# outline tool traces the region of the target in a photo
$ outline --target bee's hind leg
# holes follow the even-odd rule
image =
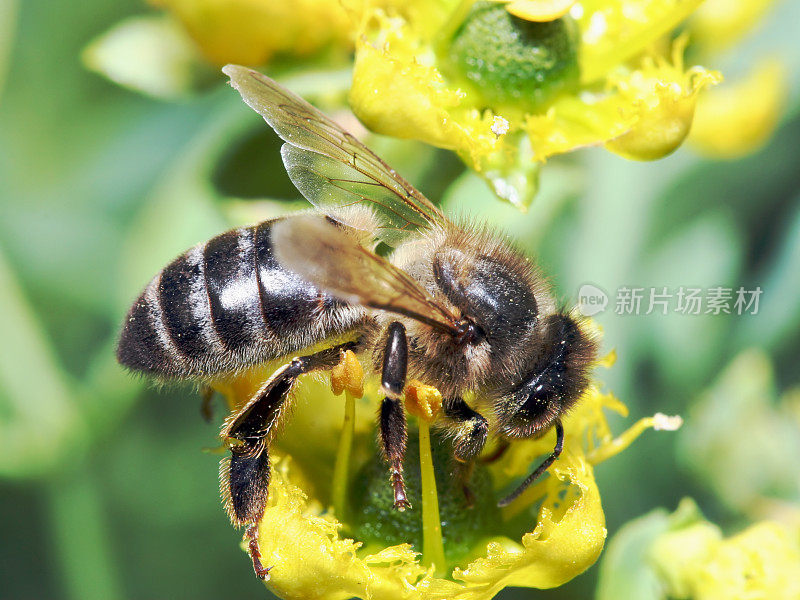
[[[485,417],[473,409],[460,397],[444,399],[443,406],[445,417],[453,423],[455,428],[455,433],[453,441],[453,454],[456,461],[454,472],[456,479],[461,485],[468,507],[472,507],[474,503],[474,496],[469,486],[469,482],[473,471],[475,461],[482,451],[485,445],[488,433],[488,423]]]
[[[356,343],[348,343],[305,356],[297,357],[276,371],[242,407],[225,422],[221,436],[232,452],[230,458],[223,459],[220,470],[221,491],[225,505],[234,526],[247,526],[244,538],[257,576],[264,580],[268,579],[271,567],[264,567],[259,546],[259,523],[263,516],[267,501],[270,478],[269,441],[284,410],[287,397],[299,376],[314,370],[332,368],[340,362],[342,352],[354,348]]]

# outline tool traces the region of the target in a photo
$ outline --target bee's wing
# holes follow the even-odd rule
[[[442,330],[456,332],[456,318],[448,308],[438,303],[407,273],[361,245],[354,236],[318,215],[302,215],[278,221],[273,225],[272,240],[276,257],[281,264],[324,291],[349,302],[408,316]]]
[[[282,155],[288,174],[297,188],[307,199],[324,213],[338,220],[342,220],[337,208],[363,203],[369,204],[381,220],[381,231],[371,232],[390,245],[395,245],[410,232],[436,224],[446,224],[446,218],[436,206],[354,137],[306,101],[287,90],[265,75],[238,65],[227,65],[223,69],[246,103],[263,117],[279,136],[287,142],[282,149]]]

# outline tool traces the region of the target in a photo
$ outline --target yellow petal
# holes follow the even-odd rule
[[[644,60],[638,70],[619,63],[636,55],[688,15],[700,0],[584,0],[573,4],[569,14],[581,22],[581,61],[589,75],[584,81],[603,79],[576,91],[565,91],[537,110],[518,105],[490,106],[467,83],[450,80],[448,68],[439,69],[442,52],[428,34],[430,19],[423,19],[420,2],[403,3],[386,0],[387,12],[373,8],[365,13],[357,53],[350,99],[354,111],[367,126],[377,132],[396,137],[417,139],[455,152],[492,187],[495,194],[524,210],[537,192],[539,166],[550,156],[593,145],[608,144],[608,149],[628,157],[647,161],[666,155],[680,145],[689,131],[698,90],[718,80],[718,75],[698,67],[684,72],[680,55],[686,42],[676,42],[673,65],[660,58]],[[438,4],[433,21],[447,29],[441,19],[445,3]],[[463,2],[456,11],[468,10],[471,3]]]
[[[488,544],[486,556],[475,560],[463,569],[456,569],[452,576],[465,584],[466,589],[458,598],[471,599],[491,597],[506,586],[533,587],[543,589],[561,585],[581,573],[595,562],[602,548],[606,536],[605,521],[591,466],[578,456],[566,454],[553,467],[549,478],[537,486],[545,497],[535,530],[524,535],[519,545],[494,541]]]
[[[312,54],[327,46],[351,48],[352,26],[350,19],[337,0],[150,0],[156,5],[167,9],[178,18],[209,60],[221,65],[232,62],[253,65],[263,64],[278,53],[304,56]]]
[[[557,19],[565,15],[575,3],[575,0],[513,0],[506,7],[510,13],[522,19],[537,22],[545,22]]]
[[[794,599],[800,597],[800,532],[796,527],[768,521],[756,523],[737,535],[725,539],[719,527],[706,520],[693,500],[684,497],[675,512],[668,516],[663,509],[658,509],[625,525],[611,542],[600,570],[599,598],[606,600],[619,597],[682,598],[697,600],[764,599]]]
[[[720,542],[722,535],[719,527],[704,520],[698,509],[697,514],[697,522],[685,525],[674,531],[667,532],[655,540],[648,554],[654,558],[667,587],[676,597],[693,598],[694,581],[699,570],[705,566]],[[689,502],[685,498],[681,504]]]
[[[682,37],[676,40],[673,47],[672,64],[659,57],[647,57],[643,60],[642,67],[626,75],[611,81],[619,97],[621,114],[635,119],[633,125],[629,131],[606,144],[607,149],[631,160],[654,160],[666,156],[679,147],[688,134],[692,123],[698,93],[706,86],[718,83],[722,79],[718,73],[696,66],[684,72],[682,56],[686,40]]]
[[[604,94],[592,95],[587,93],[579,96],[562,96],[551,105],[545,113],[528,115],[525,121],[525,129],[529,136],[534,159],[543,162],[550,156],[571,151],[580,148],[604,143],[629,131],[636,121],[636,117],[631,111],[625,112],[620,110],[622,103],[619,96]]]
[[[734,158],[753,152],[765,144],[777,126],[788,96],[788,78],[785,66],[774,58],[760,61],[743,79],[729,82],[702,95],[698,102],[694,122],[689,140],[700,152],[716,158]]]
[[[600,79],[614,67],[639,54],[677,26],[701,4],[702,0],[580,0],[569,13],[577,20],[582,36],[580,63],[581,81],[588,83]]]
[[[462,90],[449,88],[437,68],[422,63],[404,37],[408,32],[400,26],[386,22],[385,40],[376,45],[363,39],[359,40],[349,101],[355,113],[372,131],[396,137],[417,139],[440,147],[459,150],[477,158],[491,151],[499,145],[500,137],[492,130],[497,128],[493,115],[481,113],[467,104],[462,105],[465,95]]]
[[[578,456],[567,453],[555,466],[543,489],[545,498],[534,531],[523,535],[518,543],[502,537],[488,542],[480,556],[464,568],[452,572],[453,581],[433,577],[432,571],[420,565],[417,553],[407,545],[392,546],[365,556],[357,542],[339,536],[340,524],[330,517],[321,515],[321,504],[309,501],[296,485],[302,480],[290,475],[296,465],[288,459],[275,459],[268,504],[260,526],[260,546],[264,564],[272,566],[268,587],[279,596],[286,599],[351,598],[389,599],[394,598],[441,599],[455,596],[464,600],[479,600],[491,598],[506,586],[547,588],[561,585],[594,564],[602,548],[606,533],[598,489],[594,481],[592,468]]]
[[[287,600],[312,600],[316,599],[343,600],[354,597],[390,600],[394,598],[420,598],[414,587],[430,579],[425,568],[418,564],[416,554],[407,544],[386,548],[376,555],[360,558],[355,554],[360,545],[352,540],[339,538],[339,524],[332,519],[320,516],[310,508],[303,493],[289,481],[289,460],[283,460],[274,465],[268,504],[261,522],[259,542],[264,564],[273,566],[267,586],[278,596]]]

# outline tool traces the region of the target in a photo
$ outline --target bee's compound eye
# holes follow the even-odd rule
[[[503,422],[502,431],[506,436],[514,438],[525,438],[533,436],[548,429],[561,412],[561,399],[556,389],[539,378],[535,378],[518,389],[508,397],[501,401],[503,405],[499,411]]]

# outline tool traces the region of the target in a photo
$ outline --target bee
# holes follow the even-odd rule
[[[561,418],[584,392],[597,350],[595,340],[570,313],[556,308],[547,284],[533,263],[499,232],[468,222],[453,223],[437,207],[358,140],[310,104],[262,74],[231,64],[223,69],[243,98],[286,142],[280,152],[290,179],[317,211],[270,220],[222,234],[185,252],[157,274],[127,313],[117,350],[118,361],[129,369],[159,378],[210,382],[282,357],[285,361],[247,402],[225,421],[221,434],[231,450],[221,467],[221,491],[233,525],[243,527],[257,577],[269,578],[258,548],[258,524],[264,512],[270,480],[269,445],[291,400],[291,390],[304,374],[333,369],[349,349],[362,357],[368,368],[380,375],[382,399],[377,420],[379,443],[388,466],[395,509],[410,508],[402,475],[407,439],[403,394],[412,379],[439,389],[443,399],[442,426],[448,432],[455,460],[468,467],[480,456],[490,436],[501,441],[539,437],[555,427],[555,450],[499,505],[509,504],[553,463],[562,451],[564,436]],[[379,241],[393,249],[388,259],[375,251]]]

